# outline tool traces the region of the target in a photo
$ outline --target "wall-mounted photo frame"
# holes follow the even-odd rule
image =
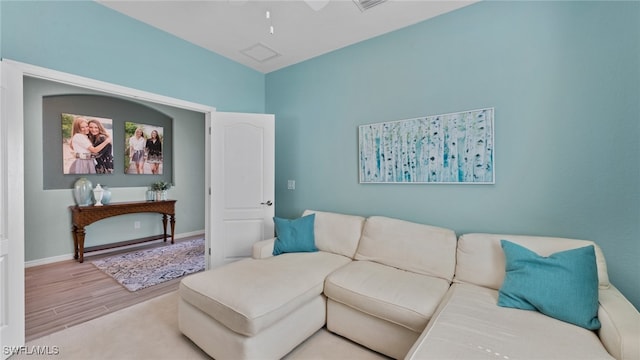
[[[112,138],[113,140],[113,123],[112,119],[86,115],[62,113],[61,117],[63,169],[63,174],[113,174],[114,168]]]
[[[126,121],[125,124],[125,147],[124,170],[125,174],[147,174],[158,175],[163,173],[163,146],[164,128],[161,126],[131,122]]]
[[[359,183],[452,184],[495,184],[494,149],[494,108],[481,109],[402,120],[363,125],[359,126]]]

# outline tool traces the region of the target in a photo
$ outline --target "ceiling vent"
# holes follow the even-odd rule
[[[259,43],[248,48],[240,51],[245,55],[261,63],[279,56],[280,54],[263,44]]]
[[[359,9],[363,12],[383,3],[387,1],[388,0],[353,0]]]

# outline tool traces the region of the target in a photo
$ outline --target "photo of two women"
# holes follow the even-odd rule
[[[125,174],[162,174],[163,157],[162,156],[162,146],[163,128],[156,126],[131,122],[125,122],[125,142],[126,146],[125,153]]]
[[[113,138],[112,119],[62,113],[63,160],[63,174],[109,174],[113,173],[114,168],[112,138]]]

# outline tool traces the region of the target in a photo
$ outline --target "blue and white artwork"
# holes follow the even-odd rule
[[[361,183],[435,183],[458,184],[494,184],[494,108],[482,109],[403,120],[364,125],[359,126],[359,169]]]

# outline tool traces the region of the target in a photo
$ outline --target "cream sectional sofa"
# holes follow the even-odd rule
[[[280,359],[322,327],[385,355],[400,359],[542,359],[640,359],[640,314],[608,280],[604,258],[597,245],[589,241],[542,237],[482,234],[464,234],[458,239],[452,230],[378,216],[364,217],[306,210],[303,215],[315,214],[314,235],[317,252],[287,253],[273,257],[274,239],[262,241],[254,245],[252,258],[186,277],[180,284],[179,329],[214,359]],[[505,257],[500,245],[502,238],[524,246],[544,256],[560,251],[594,245],[599,283],[599,330],[593,331],[555,319],[537,312],[497,306],[498,293],[505,276]]]

